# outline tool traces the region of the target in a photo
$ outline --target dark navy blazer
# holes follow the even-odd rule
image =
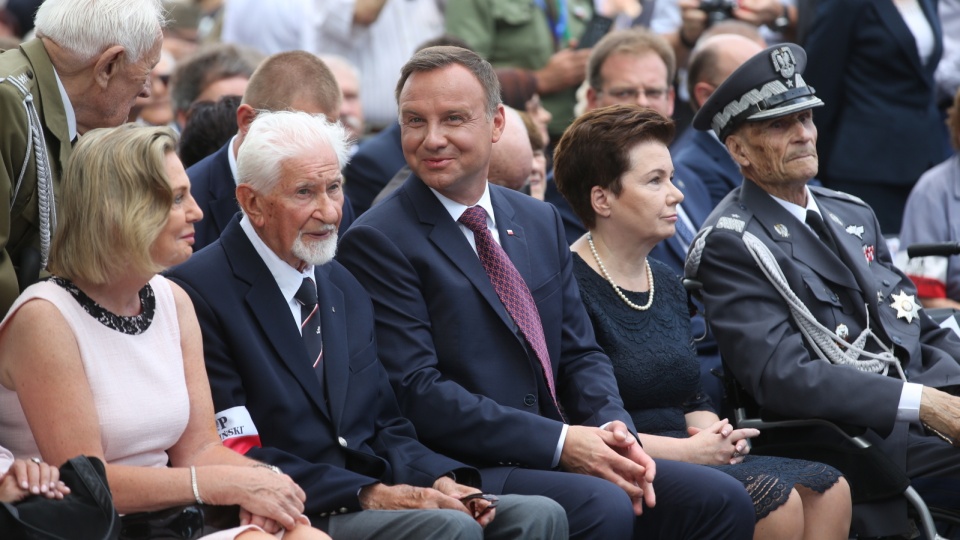
[[[914,184],[924,171],[946,159],[945,129],[937,107],[934,73],[942,53],[942,30],[934,0],[919,0],[919,4],[934,32],[935,48],[926,64],[921,63],[915,39],[892,0],[833,0],[819,3],[816,19],[805,46],[809,59],[803,77],[826,105],[814,110],[814,120],[819,131],[820,177],[828,187],[831,180],[905,186]]]
[[[548,393],[542,368],[503,306],[470,243],[438,199],[418,177],[412,175],[401,188],[360,217],[342,239],[338,258],[367,289],[374,301],[381,354],[405,415],[415,424],[421,440],[434,449],[476,466],[521,465],[539,469],[551,469],[563,423]],[[539,310],[561,405],[570,423],[597,426],[620,419],[633,431],[633,424],[622,405],[610,361],[598,346],[572,272],[572,259],[560,216],[553,206],[493,184],[489,187],[501,244],[528,286]]]
[[[359,216],[372,206],[374,199],[400,169],[406,165],[401,144],[399,123],[395,122],[379,133],[361,142],[356,152],[344,170],[346,181],[346,191],[352,202],[355,215]]]
[[[712,210],[728,193],[741,184],[743,178],[738,165],[729,154],[725,146],[721,143],[709,132],[691,129],[670,149],[674,164],[678,171],[677,177],[687,182],[694,180],[702,184],[709,194],[709,207],[700,218],[701,223]],[[688,176],[681,178],[680,171],[682,167]],[[685,200],[684,205],[689,204]]]
[[[371,301],[359,283],[339,263],[331,262],[315,269],[324,344],[323,364],[325,388],[321,388],[290,310],[274,278],[235,219],[227,227],[220,239],[168,273],[170,278],[184,288],[193,301],[202,331],[205,361],[217,415],[237,407],[245,407],[259,433],[260,445],[249,449],[245,455],[279,467],[302,487],[307,494],[306,513],[311,519],[323,518],[331,512],[359,511],[358,491],[364,486],[377,482],[430,486],[439,477],[454,470],[459,483],[480,485],[477,471],[431,451],[417,441],[413,426],[401,417],[387,375],[378,359]]]

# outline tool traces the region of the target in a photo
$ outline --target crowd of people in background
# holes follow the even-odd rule
[[[911,524],[901,497],[861,503],[844,470],[817,461],[750,454],[763,433],[734,424],[726,394],[735,383],[758,405],[778,414],[857,425],[931,503],[960,512],[960,336],[929,317],[931,308],[960,308],[960,251],[910,258],[910,244],[960,243],[960,0],[0,0],[0,379],[0,501],[23,512],[0,513],[0,528],[39,523],[67,539],[78,515],[104,505],[77,480],[79,467],[108,484],[117,520],[104,520],[103,538],[236,538],[583,539],[686,538],[783,539],[910,538]],[[688,295],[683,278],[702,287]]]

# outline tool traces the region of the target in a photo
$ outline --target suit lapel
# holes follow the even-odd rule
[[[515,322],[507,313],[477,255],[471,248],[458,224],[454,222],[442,204],[418,177],[412,174],[403,186],[413,204],[413,208],[421,223],[431,228],[428,236],[430,240],[464,275],[476,288],[505,324],[512,328]]]
[[[864,240],[856,234],[856,226],[866,229],[868,224],[862,223],[855,223],[850,220],[850,216],[844,216],[842,209],[835,204],[829,197],[817,197],[816,201],[821,210],[826,215],[837,215],[843,224],[835,226],[832,219],[824,219],[835,234],[838,245],[845,256],[847,267],[852,273],[858,283],[863,285],[860,290],[865,301],[877,312],[877,299],[873,293],[875,277],[866,258],[864,250]],[[847,232],[846,227],[853,227],[852,232]],[[877,241],[884,241],[880,237]]]
[[[210,201],[211,216],[208,217],[213,220],[216,225],[217,230],[222,231],[240,211],[237,201],[232,197]]]
[[[699,132],[694,136],[695,144],[715,161],[720,162],[726,159],[729,159],[729,154],[725,147],[708,132],[704,131],[705,132]]]
[[[244,298],[248,307],[275,351],[277,357],[294,375],[305,392],[323,413],[327,413],[323,390],[307,358],[307,352],[289,308],[273,276],[254,248],[240,226],[238,217],[229,224],[220,239],[222,246],[236,277],[251,286]]]
[[[921,63],[915,39],[899,11],[892,0],[882,0],[873,2],[879,18],[890,33],[893,39],[910,60],[911,65],[924,80],[930,80],[931,74],[926,71]],[[925,0],[919,1],[927,20],[931,23],[936,38],[940,31],[938,25],[934,22],[937,18],[935,14],[931,17],[932,8],[927,8]]]
[[[825,279],[842,286],[856,290],[860,288],[854,277],[843,262],[803,223],[798,220],[758,186],[750,181],[744,181],[741,197],[748,208],[751,208],[756,219],[766,229],[769,236],[776,241],[783,251],[803,265],[808,267]],[[824,215],[826,223],[832,221],[828,216]]]
[[[210,177],[208,183],[210,195],[210,205],[211,215],[207,218],[213,220],[218,231],[223,231],[233,218],[239,211],[235,193],[235,180],[230,165],[229,154],[232,150],[232,138],[217,153],[209,171]],[[214,181],[217,177],[228,181]]]
[[[515,213],[514,209],[496,188],[491,184],[490,189],[492,202],[494,209],[500,244],[517,270],[525,281],[529,282],[531,267],[529,251],[523,228],[520,224],[514,221]]]
[[[343,292],[330,281],[328,277],[330,270],[329,264],[315,268],[315,280],[317,284],[319,313],[324,337],[324,357],[323,364],[325,388],[331,416],[335,424],[339,425],[345,406],[349,365],[349,352],[346,339],[347,331],[345,320],[346,309]]]

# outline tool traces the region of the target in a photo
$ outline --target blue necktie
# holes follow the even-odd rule
[[[687,225],[686,222],[687,215],[679,204],[677,207],[678,218],[675,225],[675,228],[677,236],[684,248],[688,248],[693,241],[695,234]]]

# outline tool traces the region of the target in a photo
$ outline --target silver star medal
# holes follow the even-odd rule
[[[779,224],[775,224],[774,228],[776,232],[784,238],[788,238],[789,236],[789,232],[786,226],[778,223]]]
[[[917,316],[918,306],[913,295],[908,295],[901,289],[900,293],[896,295],[892,295],[893,301],[889,306],[897,311],[897,318],[903,318],[907,320],[908,324],[912,322],[913,318]]]
[[[857,237],[857,238],[862,240],[862,235],[864,231],[864,227],[857,225],[851,225],[846,227],[846,232]]]

